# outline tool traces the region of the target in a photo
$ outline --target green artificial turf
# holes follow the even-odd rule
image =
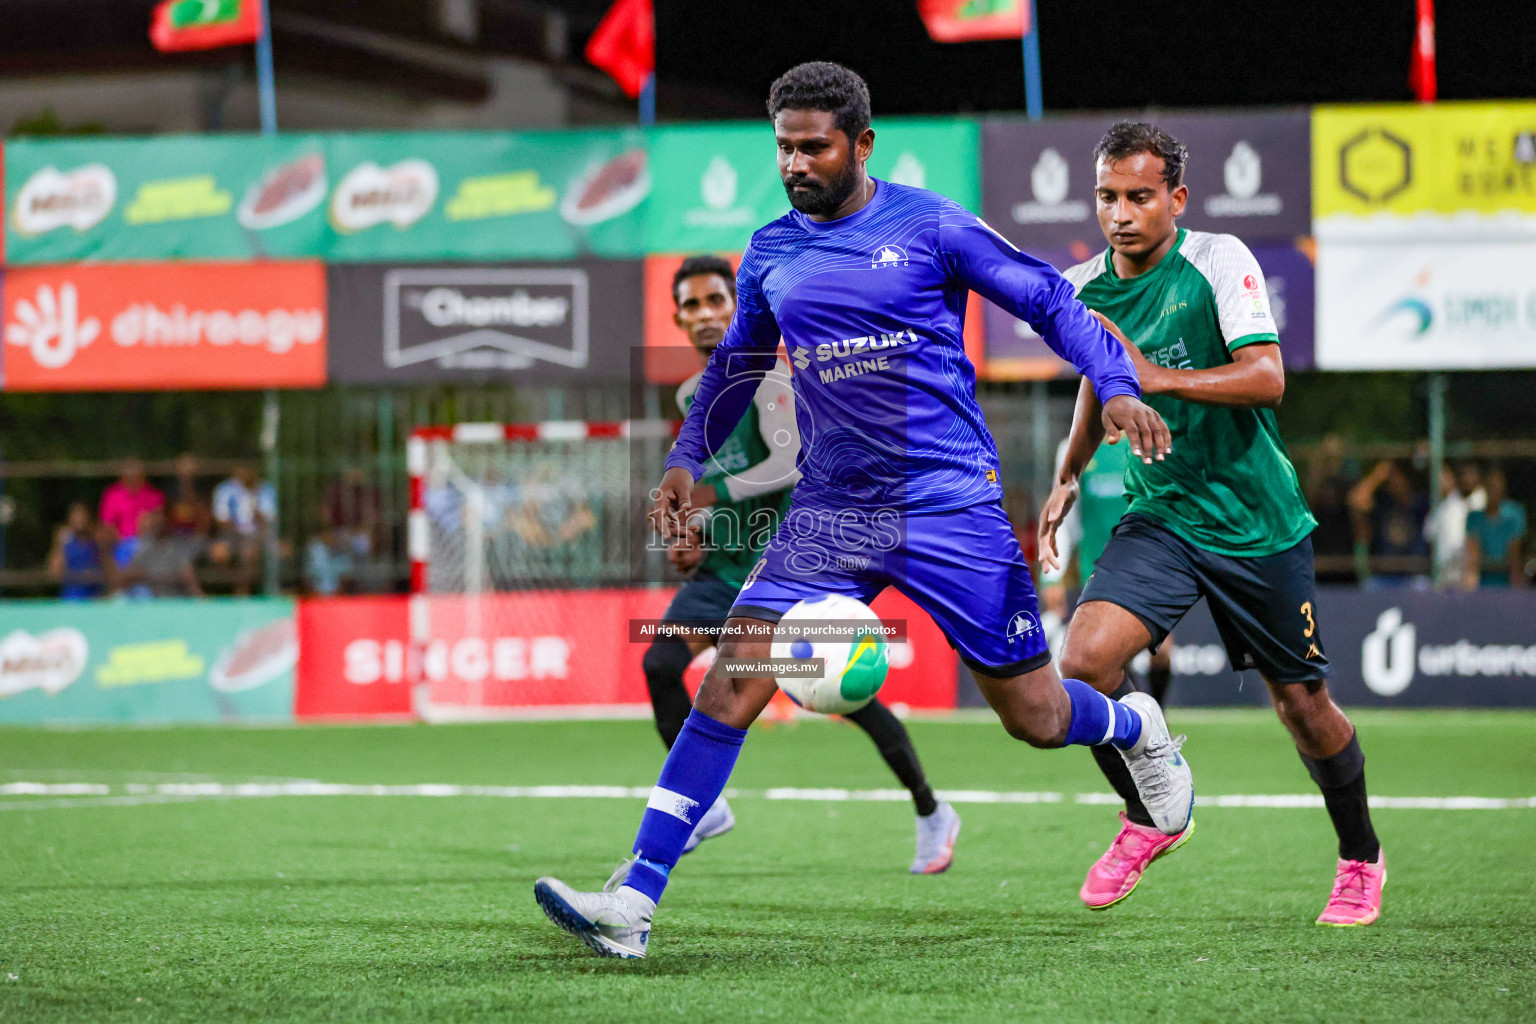
[[[662,751],[648,722],[581,722],[438,726],[52,731],[0,730],[0,780],[108,785],[110,796],[0,795],[0,1021],[994,1021],[1531,1021],[1536,1015],[1536,809],[1376,811],[1391,870],[1382,921],[1367,930],[1314,927],[1332,880],[1334,843],[1322,809],[1201,808],[1195,838],[1152,870],[1131,900],[1099,915],[1077,902],[1083,874],[1115,832],[1114,808],[1072,802],[1102,788],[1086,752],[1038,752],[1008,739],[997,725],[914,721],[910,729],[937,788],[1064,793],[1063,803],[959,805],[965,823],[953,870],[941,877],[911,877],[912,813],[904,803],[766,800],[769,786],[889,788],[895,784],[861,732],[819,720],[753,731],[734,780],[738,829],[685,858],[660,909],[646,962],[603,961],[546,922],[530,896],[533,878],[548,873],[594,889],[626,851],[643,805],[639,799],[305,796],[112,803],[167,782],[311,779],[349,784],[650,785]],[[1536,797],[1536,714],[1394,712],[1357,714],[1372,793],[1394,796]],[[1276,721],[1256,712],[1174,712],[1202,794],[1310,793],[1310,782]]]

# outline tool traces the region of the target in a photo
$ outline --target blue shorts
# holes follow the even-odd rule
[[[1263,556],[1237,557],[1213,553],[1184,540],[1158,521],[1141,514],[1128,514],[1117,524],[1078,602],[1107,601],[1132,613],[1146,626],[1155,650],[1194,604],[1204,596],[1235,670],[1255,669],[1277,684],[1307,683],[1326,678],[1331,672],[1318,624],[1311,537],[1281,552]]]
[[[904,514],[888,511],[791,509],[735,600],[730,615],[776,622],[798,601],[838,592],[867,603],[888,586],[896,587],[932,617],[971,669],[999,678],[1020,675],[1049,664],[1050,656],[1029,571],[1011,523],[999,503],[987,503],[949,512]]]

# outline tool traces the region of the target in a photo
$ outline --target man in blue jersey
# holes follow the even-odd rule
[[[768,657],[774,623],[799,600],[841,593],[866,602],[890,584],[907,594],[945,630],[1010,735],[1039,747],[1109,744],[1120,750],[1146,804],[1170,835],[1187,828],[1194,794],[1189,769],[1173,742],[1154,700],[1140,693],[1115,702],[1079,680],[1061,680],[1052,666],[1024,556],[1001,504],[997,452],[974,395],[975,376],[961,338],[967,295],[973,289],[1026,322],[1087,376],[1101,399],[1107,437],[1126,435],[1135,456],[1149,463],[1169,452],[1167,424],[1140,400],[1135,369],[1122,347],[1074,297],[1071,285],[1049,265],[1022,253],[958,204],[928,191],[873,179],[865,172],[874,144],[867,87],[856,74],[832,63],[798,65],[773,84],[769,100],[781,176],[794,210],[755,233],[738,270],[736,315],[706,368],[658,491],[652,515],[667,538],[683,530],[704,465],[736,427],[775,360],[781,335],[789,353],[802,447],[792,508],[737,595],[719,650],[647,804],[632,853],[601,892],[581,892],[552,877],[537,880],[534,896],[550,919],[603,956],[644,957],[655,907],[699,817],[722,793],[749,726],[774,695],[772,676],[731,676],[722,667],[728,660]]]
[[[715,631],[723,628],[740,589],[789,505],[790,489],[800,478],[796,463],[800,447],[788,365],[781,361],[760,381],[751,404],[730,437],[712,453],[705,476],[690,492],[697,526],[678,537],[668,551],[669,562],[680,572],[690,572],[662,619],[687,632],[656,637],[642,661],[657,729],[670,750],[692,709],[683,676],[694,657],[715,643]],[[948,869],[962,823],[956,810],[933,794],[907,730],[887,706],[877,699],[843,717],[866,732],[891,770],[912,796],[916,813],[916,853],[909,869],[913,874],[938,874]],[[705,365],[726,334],[736,308],[735,275],[729,263],[719,256],[699,255],[685,259],[673,277],[674,320]],[[699,817],[683,852],[734,828],[734,815],[723,795]],[[678,387],[678,408],[689,409],[705,372],[701,370]]]

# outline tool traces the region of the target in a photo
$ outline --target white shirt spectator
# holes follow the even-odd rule
[[[1460,581],[1465,571],[1466,545],[1467,541],[1466,528],[1468,513],[1486,508],[1486,492],[1480,486],[1471,496],[1464,496],[1454,488],[1448,490],[1426,520],[1423,533],[1432,546],[1436,580],[1441,582]]]
[[[215,522],[243,536],[255,535],[276,518],[275,491],[268,482],[258,482],[248,486],[233,476],[215,487],[212,498],[212,511]]]

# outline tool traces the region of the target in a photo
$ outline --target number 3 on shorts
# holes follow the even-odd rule
[[[1300,611],[1306,617],[1307,623],[1307,627],[1303,632],[1304,637],[1309,638],[1313,637],[1316,630],[1313,607],[1312,602],[1308,601],[1303,603],[1300,607]]]

